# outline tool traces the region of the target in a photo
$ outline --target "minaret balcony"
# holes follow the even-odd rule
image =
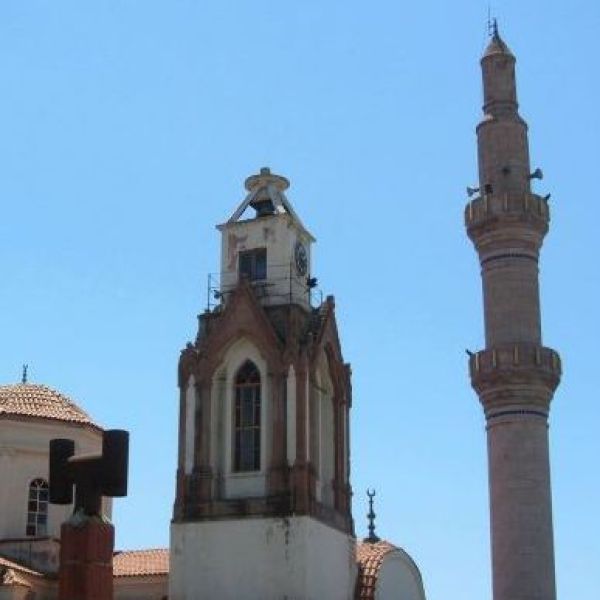
[[[544,236],[547,232],[550,219],[550,212],[547,198],[532,193],[516,192],[507,192],[500,194],[484,194],[466,204],[464,216],[468,235],[475,244],[480,252],[508,245],[514,245],[518,247],[521,243],[530,247],[536,256]]]
[[[514,343],[486,349],[473,353],[469,353],[469,369],[473,388],[482,396],[482,402],[487,405],[490,400],[494,405],[504,404],[513,404],[515,395],[521,395],[526,388],[530,387],[538,389],[543,389],[548,392],[539,397],[544,404],[558,385],[562,371],[560,355],[554,349],[530,343]]]
[[[521,219],[525,218],[543,223],[546,227],[550,220],[550,213],[547,199],[536,194],[519,192],[506,192],[501,194],[485,194],[470,201],[465,208],[465,223],[468,229],[480,226],[490,221]]]

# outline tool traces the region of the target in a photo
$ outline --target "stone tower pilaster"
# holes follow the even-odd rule
[[[467,231],[479,255],[483,288],[486,348],[469,357],[471,380],[483,407],[487,423],[493,587],[493,600],[556,600],[548,436],[548,416],[551,399],[560,379],[561,367],[559,355],[553,350],[542,345],[538,276],[539,253],[550,219],[547,200],[531,192],[531,174],[526,123],[518,113],[515,76],[515,58],[498,34],[497,27],[481,60],[484,95],[483,118],[477,127],[480,195],[466,206],[465,215]]]

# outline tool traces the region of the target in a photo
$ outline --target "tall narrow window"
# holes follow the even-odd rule
[[[239,370],[235,379],[234,442],[234,471],[239,472],[256,471],[260,470],[261,422],[261,391],[260,374],[256,366],[250,361],[246,361]]]
[[[240,278],[245,277],[251,281],[264,280],[267,276],[267,252],[265,247],[242,252],[239,253],[239,272]]]
[[[43,479],[39,478],[32,481],[29,487],[28,506],[26,536],[47,536],[48,503],[49,497],[48,483]]]

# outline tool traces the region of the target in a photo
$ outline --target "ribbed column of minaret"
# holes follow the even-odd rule
[[[466,206],[465,219],[468,233],[479,254],[483,287],[486,349],[470,356],[471,380],[483,406],[487,422],[493,585],[493,600],[556,600],[548,439],[548,414],[551,398],[560,378],[560,360],[557,352],[542,346],[538,278],[539,251],[549,225],[549,208],[546,200],[531,192],[527,126],[518,113],[514,57],[496,30],[482,59],[484,98],[484,116],[477,128],[480,188],[481,195]]]

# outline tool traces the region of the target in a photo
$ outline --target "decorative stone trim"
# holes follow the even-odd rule
[[[561,377],[561,362],[559,354],[550,348],[528,343],[516,343],[510,345],[483,350],[470,355],[469,364],[471,378],[477,378],[497,370],[535,367]]]
[[[469,366],[472,386],[480,395],[482,402],[486,405],[490,403],[508,405],[514,400],[514,394],[519,393],[525,399],[527,388],[545,391],[538,399],[545,404],[549,401],[560,380],[562,369],[560,355],[553,349],[530,343],[517,343],[504,346],[486,349],[470,355]],[[504,386],[504,392],[500,389]]]
[[[530,416],[539,417],[544,419],[548,419],[548,412],[540,410],[518,409],[513,410],[503,410],[496,412],[491,413],[486,415],[488,421],[493,419],[505,417],[520,416]]]
[[[547,225],[550,220],[550,213],[547,200],[533,193],[505,193],[503,194],[485,194],[469,202],[465,209],[465,223],[468,228],[476,226],[492,218],[507,216],[521,216],[528,215],[542,221]]]

